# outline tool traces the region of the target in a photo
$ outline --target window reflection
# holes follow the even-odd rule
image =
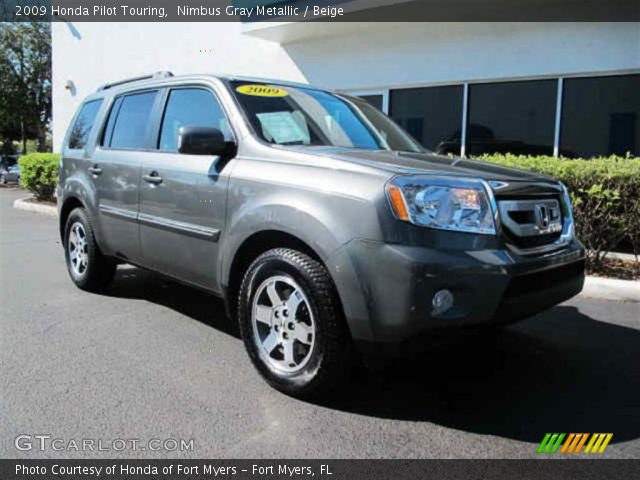
[[[581,156],[588,157],[598,155],[624,154],[640,155],[640,74],[619,76],[565,79],[564,83],[561,131],[561,147],[567,156]]]
[[[456,155],[460,153],[460,129],[462,118],[463,88],[460,84],[455,86],[415,88],[409,89],[395,90],[391,91],[391,116],[398,123],[426,148],[441,153],[452,153]]]
[[[539,81],[526,81],[477,84],[469,86],[469,106],[466,149],[468,155],[480,155],[486,153],[508,153],[528,155],[551,155],[553,151],[557,86],[557,80],[541,80]]]

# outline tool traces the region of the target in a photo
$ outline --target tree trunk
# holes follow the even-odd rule
[[[46,152],[47,150],[46,135],[46,131],[44,127],[38,122],[37,127],[37,138],[38,142],[37,151],[40,152]]]
[[[21,129],[22,149],[22,153],[25,154],[27,153],[27,141],[25,133],[24,120],[23,116],[20,121]]]

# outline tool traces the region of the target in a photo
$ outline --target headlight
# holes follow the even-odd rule
[[[494,235],[496,232],[493,209],[483,182],[479,180],[449,177],[403,176],[396,176],[386,186],[387,196],[396,218],[416,225],[438,229]]]

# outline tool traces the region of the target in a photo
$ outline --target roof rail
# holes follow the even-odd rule
[[[173,73],[169,71],[159,71],[149,75],[135,77],[111,83],[107,83],[99,87],[97,91],[101,91],[120,85],[133,82],[150,79],[159,79],[173,77]]]

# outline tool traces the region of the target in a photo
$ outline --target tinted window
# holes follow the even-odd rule
[[[469,105],[466,149],[468,154],[473,155],[496,152],[520,154],[553,154],[553,149],[557,86],[557,80],[544,80],[540,81],[509,82],[471,85],[469,89]]]
[[[153,92],[147,92],[125,96],[122,100],[119,110],[113,109],[111,115],[117,115],[111,136],[110,146],[114,148],[145,148],[146,134],[151,112],[155,98],[157,92]]]
[[[108,146],[110,145],[113,132],[113,129],[115,125],[115,121],[117,117],[123,97],[116,98],[110,111],[105,130],[104,129],[101,145]]]
[[[460,141],[462,118],[463,86],[447,86],[441,87],[417,88],[397,90],[392,91],[390,101],[391,116],[397,122],[424,146],[431,150],[443,153],[460,154]]]
[[[83,105],[70,133],[68,147],[71,149],[81,149],[85,147],[99,109],[102,103],[102,100],[95,100],[86,103]]]
[[[203,89],[177,89],[171,91],[164,114],[158,149],[166,151],[177,151],[179,127],[184,126],[215,127],[222,131],[226,139],[230,141],[230,132],[228,123],[223,111],[217,100],[211,92]]]
[[[615,154],[624,155],[628,152],[634,155],[640,155],[640,75],[568,79],[564,80],[561,132],[561,154],[568,156],[589,156]]]

